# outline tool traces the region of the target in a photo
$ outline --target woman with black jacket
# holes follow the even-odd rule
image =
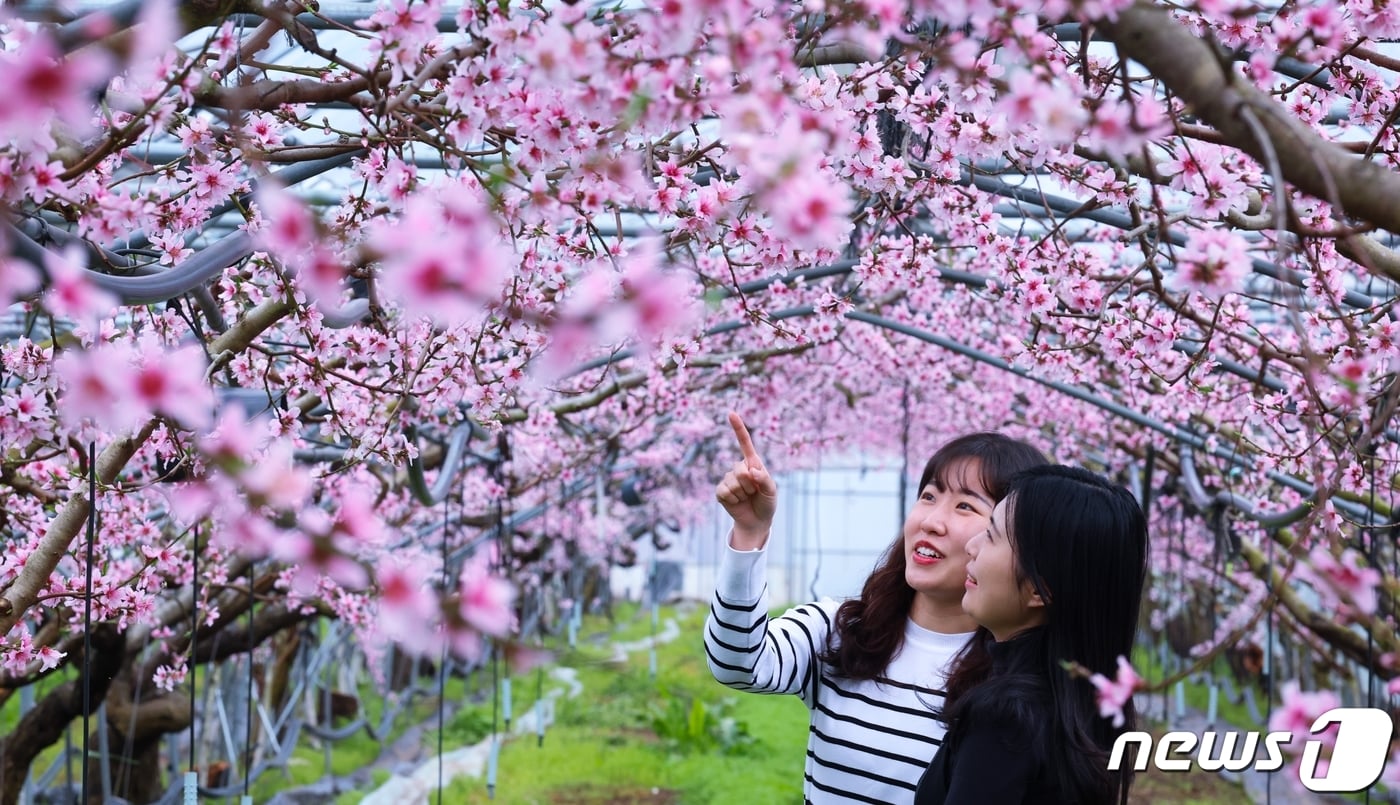
[[[970,539],[963,608],[981,626],[977,639],[987,641],[991,665],[960,661],[955,665],[943,714],[949,726],[942,746],[918,784],[914,805],[1106,805],[1126,801],[1129,778],[1108,770],[1108,755],[1118,733],[1136,728],[1131,700],[1123,708],[1124,720],[1118,728],[1100,715],[1094,688],[1082,673],[1070,673],[1067,664],[1112,676],[1119,657],[1131,654],[1147,567],[1148,543],[1145,515],[1130,492],[1082,469],[1054,465],[1029,469],[1012,480],[1005,498],[995,507],[985,532]]]

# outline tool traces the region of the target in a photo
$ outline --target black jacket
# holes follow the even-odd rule
[[[1045,668],[1042,631],[1036,628],[1003,643],[992,643],[993,673],[948,711],[949,727],[942,746],[918,783],[914,805],[1069,805],[1075,801],[1063,792],[1051,765],[1049,742],[1056,733],[1054,710]]]

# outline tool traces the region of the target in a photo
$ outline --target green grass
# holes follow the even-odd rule
[[[582,638],[575,649],[561,652],[557,663],[577,669],[584,693],[557,701],[556,720],[540,746],[532,736],[516,738],[502,744],[494,803],[592,803],[617,802],[720,803],[747,801],[770,803],[801,802],[801,771],[805,756],[807,709],[794,697],[742,695],[721,686],[710,677],[700,644],[705,608],[691,605],[683,612],[665,612],[679,620],[681,637],[658,648],[656,680],[650,677],[646,651],[635,652],[626,663],[614,662],[607,647]],[[689,714],[697,701],[702,709],[725,713],[743,725],[749,739],[736,754],[720,746],[688,746],[658,734],[656,719],[661,719],[660,732],[686,732],[686,724],[676,725],[667,713]],[[634,640],[652,633],[648,612],[618,613],[616,631],[607,635],[608,642]],[[488,792],[484,779],[458,779],[444,793],[444,802],[487,802]],[[601,638],[604,633],[585,630],[581,633]]]

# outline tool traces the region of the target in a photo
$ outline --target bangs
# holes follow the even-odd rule
[[[1023,469],[1048,463],[1046,457],[1034,447],[993,432],[976,432],[953,439],[937,451],[928,461],[921,476],[919,490],[935,483],[940,489],[962,491],[979,485],[994,502],[1004,497],[1012,476]]]
[[[932,484],[941,492],[974,493],[980,488],[988,495],[993,495],[993,485],[986,468],[986,463],[976,456],[954,456],[930,466],[926,474],[927,478],[920,488]]]

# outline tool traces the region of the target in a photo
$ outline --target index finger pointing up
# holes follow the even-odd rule
[[[729,422],[737,439],[746,463],[755,468],[761,468],[763,464],[762,460],[757,453],[749,433],[742,419],[738,413],[731,411],[728,415]]]

